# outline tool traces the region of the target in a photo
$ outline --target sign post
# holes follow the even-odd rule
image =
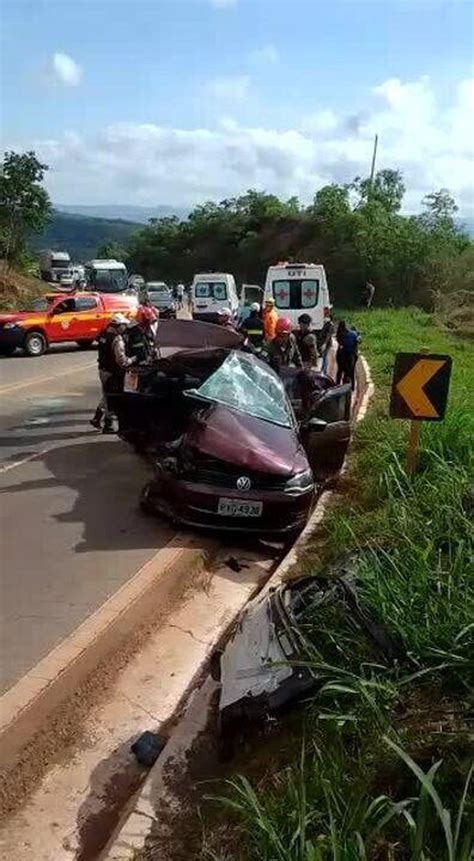
[[[390,417],[397,419],[410,419],[411,423],[406,458],[406,470],[408,474],[413,474],[416,464],[416,457],[420,434],[420,421],[441,421],[444,417],[446,409],[452,363],[451,356],[422,353],[397,353],[395,357],[390,404]]]

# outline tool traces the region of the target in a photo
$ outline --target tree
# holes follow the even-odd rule
[[[400,171],[391,169],[384,169],[376,173],[373,182],[368,178],[362,179],[358,177],[354,181],[351,188],[359,195],[360,201],[359,206],[377,204],[387,212],[392,213],[397,213],[400,209],[405,191],[402,175]]]
[[[99,246],[97,250],[97,255],[98,259],[114,259],[123,262],[127,256],[126,248],[116,241],[108,241]]]
[[[422,217],[425,221],[427,225],[435,227],[442,226],[454,228],[454,216],[458,209],[456,204],[448,189],[444,188],[436,192],[426,195],[423,200],[423,205],[426,211]]]
[[[21,154],[11,151],[5,153],[0,178],[0,234],[1,252],[5,260],[7,268],[19,260],[25,251],[27,238],[32,233],[39,233],[43,231],[51,212],[51,204],[48,194],[41,184],[45,173],[48,167],[40,162],[33,151]]]

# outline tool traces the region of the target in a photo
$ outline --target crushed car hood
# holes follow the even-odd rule
[[[288,476],[307,470],[309,467],[306,455],[294,429],[282,427],[245,414],[222,405],[216,404],[199,411],[191,421],[186,437],[187,444],[208,457],[215,458],[236,466],[260,472]]]

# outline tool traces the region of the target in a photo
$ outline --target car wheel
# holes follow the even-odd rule
[[[27,355],[31,357],[41,356],[47,350],[47,341],[44,335],[40,332],[33,331],[27,333],[24,344],[24,349]]]
[[[91,339],[81,339],[76,342],[80,349],[87,349],[91,348],[95,340]]]

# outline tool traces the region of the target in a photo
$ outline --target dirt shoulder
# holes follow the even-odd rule
[[[17,272],[13,269],[5,273],[2,264],[0,264],[0,311],[16,310],[25,306],[30,300],[42,295],[47,291],[49,285],[37,278]]]

